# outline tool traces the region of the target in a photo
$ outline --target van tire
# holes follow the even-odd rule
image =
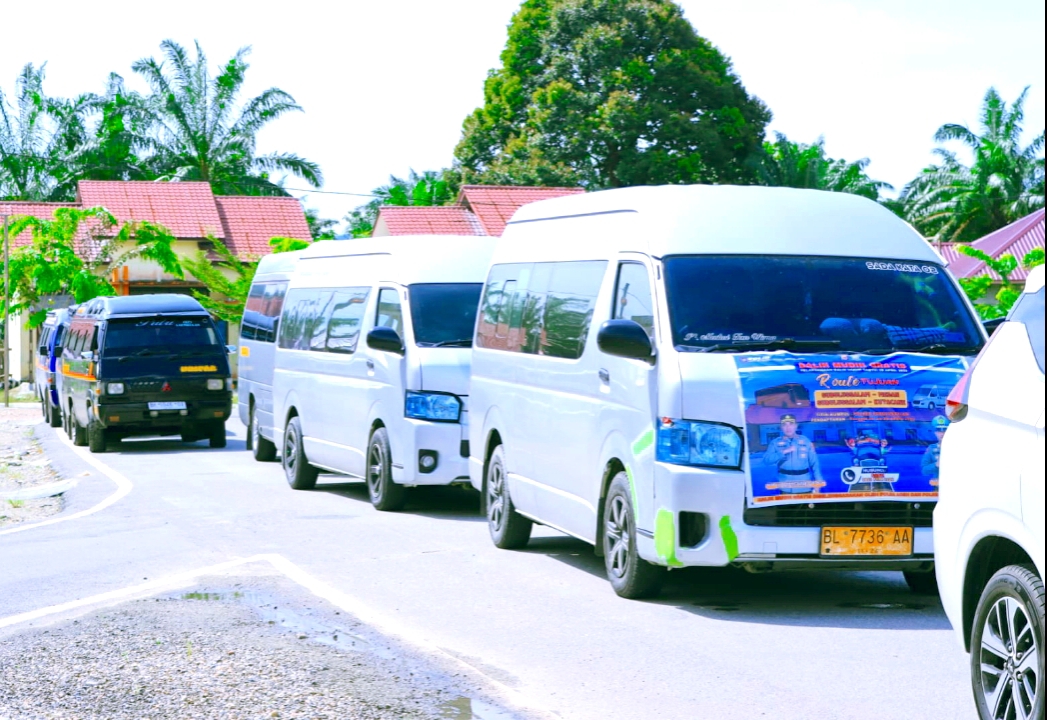
[[[256,413],[253,404],[250,411],[247,438],[248,446],[251,450],[254,458],[257,462],[272,462],[276,456],[276,447],[273,442],[261,436]]]
[[[607,494],[603,516],[605,526],[602,533],[605,568],[613,589],[620,597],[631,599],[650,598],[658,593],[667,573],[665,568],[648,562],[639,556],[637,545],[635,511],[632,502],[628,475],[620,471],[612,480]]]
[[[209,433],[208,433],[209,447],[213,449],[221,449],[227,447],[227,440],[225,424],[223,421],[219,423],[216,423]]]
[[[89,441],[87,428],[81,426],[73,413],[71,417],[72,438],[74,446],[83,447],[88,445]]]
[[[72,409],[70,406],[69,411],[62,413],[63,428],[65,433],[70,440],[72,440],[74,435],[71,422],[72,414]]]
[[[991,631],[990,617],[997,611],[1002,602],[1008,615],[1013,611],[1015,619],[1007,623],[1009,628],[1015,628],[1018,642],[1007,648],[1012,663],[1019,652],[1021,657],[1028,659],[1031,649],[1039,653],[1038,668],[1023,668],[1020,660],[1014,664],[1028,674],[1034,674],[1034,705],[1028,708],[1028,695],[1021,693],[1026,718],[1044,718],[1045,692],[1044,666],[1045,596],[1044,584],[1032,564],[1007,566],[995,573],[984,588],[977,605],[971,635],[971,682],[980,718],[997,717],[988,706],[982,668],[987,664],[999,667],[1004,666],[1004,658],[984,648],[983,638],[987,630]],[[1011,682],[1008,671],[1004,670],[998,682]],[[1005,641],[997,637],[989,646],[1001,646]]]
[[[88,438],[88,446],[91,453],[102,453],[106,452],[108,439],[106,430],[98,421],[91,419],[87,432]]]
[[[368,446],[366,476],[368,492],[371,503],[378,511],[397,511],[402,509],[406,502],[406,487],[392,480],[391,465],[391,454],[386,427],[379,427],[372,435]]]
[[[300,420],[297,416],[290,419],[284,432],[284,447],[282,455],[282,464],[288,484],[295,490],[308,490],[314,488],[319,474],[318,469],[308,463],[305,451]]]
[[[60,428],[63,424],[61,409],[52,405],[49,396],[47,399],[47,419],[50,427],[55,428]]]
[[[532,530],[533,522],[516,511],[510,496],[503,447],[499,445],[494,448],[488,463],[487,470],[484,482],[484,502],[490,536],[495,546],[501,549],[520,549],[528,544]]]

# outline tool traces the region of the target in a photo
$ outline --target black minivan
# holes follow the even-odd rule
[[[76,445],[88,445],[92,452],[105,452],[108,442],[134,435],[160,435],[179,434],[185,443],[207,438],[212,449],[226,446],[225,422],[231,412],[232,383],[227,350],[208,312],[194,299],[185,295],[156,294],[99,298],[80,305],[69,322],[62,358],[62,409],[65,428]]]

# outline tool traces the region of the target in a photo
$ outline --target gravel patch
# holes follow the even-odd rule
[[[19,407],[0,408],[0,528],[23,523],[38,521],[62,511],[63,504],[61,496],[33,499],[7,499],[3,497],[5,492],[23,490],[54,482],[61,479],[54,470],[34,434],[34,426],[40,422],[40,410],[38,404]]]
[[[294,718],[357,720],[460,718],[508,719],[515,717],[478,698],[478,693],[452,672],[441,671],[281,578],[223,578],[177,594],[132,601],[54,625],[0,635],[0,720],[135,720],[177,718],[229,719]]]

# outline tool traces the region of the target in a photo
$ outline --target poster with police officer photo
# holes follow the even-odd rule
[[[933,498],[937,496],[939,446],[948,422],[945,413],[946,398],[967,367],[961,358],[903,354],[887,356],[774,353],[737,355],[736,359],[744,401],[751,486],[749,501],[752,506],[793,503]]]

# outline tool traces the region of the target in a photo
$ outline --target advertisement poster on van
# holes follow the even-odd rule
[[[888,356],[852,355],[805,355],[777,353],[737,355],[736,359],[744,401],[751,483],[749,503],[755,506],[810,502],[936,498],[938,490],[938,451],[948,422],[944,410],[946,396],[967,368],[965,359],[900,353]]]

